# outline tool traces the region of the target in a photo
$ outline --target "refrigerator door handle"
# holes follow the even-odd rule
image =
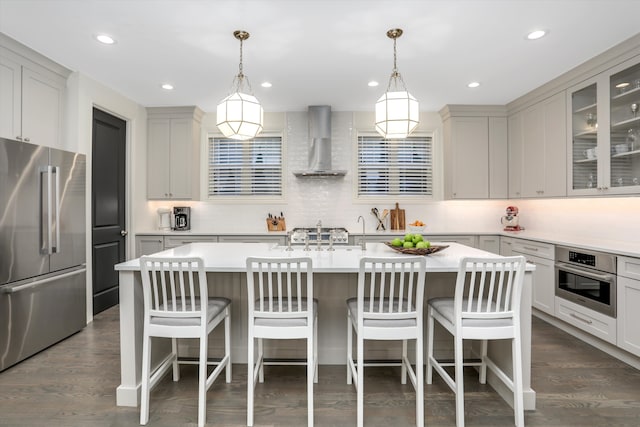
[[[19,292],[24,290],[33,288],[61,279],[77,275],[86,272],[86,268],[84,266],[69,272],[53,276],[43,279],[24,284],[12,286],[11,285],[0,287],[0,294],[11,294]]]
[[[59,253],[60,239],[60,168],[56,166],[52,167],[52,172],[55,176],[55,196],[53,197],[53,201],[55,204],[54,210],[55,214],[55,220],[50,222],[50,226],[54,228],[55,236],[55,242],[51,244],[51,253]]]
[[[51,254],[52,238],[52,232],[51,228],[52,220],[52,211],[51,190],[52,184],[51,180],[52,170],[52,166],[46,166],[41,169],[41,217],[40,250],[41,254]]]

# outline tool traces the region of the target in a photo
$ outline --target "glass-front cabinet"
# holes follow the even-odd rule
[[[638,108],[640,101],[640,64],[637,59],[622,64],[568,90],[568,106],[571,125],[569,139],[569,195],[595,195],[640,193],[640,112]]]
[[[610,149],[611,157],[610,178],[611,186],[620,188],[629,187],[635,187],[635,192],[640,192],[640,114],[639,110],[640,100],[640,64],[631,67],[614,74],[610,78]]]
[[[572,161],[572,191],[589,191],[598,187],[598,120],[598,104],[597,83],[591,83],[572,92],[570,101],[571,113],[572,136],[570,157]]]

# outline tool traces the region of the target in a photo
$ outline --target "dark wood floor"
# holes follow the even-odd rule
[[[118,312],[116,307],[102,313],[84,330],[61,343],[0,374],[0,426],[137,426],[139,419],[138,408],[116,407],[115,390],[119,382],[119,337]],[[532,385],[537,394],[537,410],[525,412],[526,426],[640,426],[640,372],[534,317],[533,326],[533,348]],[[306,426],[306,395],[304,381],[304,367],[267,367],[265,384],[258,384],[256,395],[256,426]],[[400,385],[398,368],[368,368],[365,379],[365,425],[398,427],[415,425],[415,395],[410,385]],[[167,376],[152,394],[149,426],[156,427],[197,425],[196,369],[187,366],[182,368],[182,380],[176,384]],[[355,426],[355,390],[346,384],[344,366],[320,366],[318,383],[315,389],[315,426]],[[227,384],[219,379],[208,393],[207,412],[208,426],[246,426],[246,366],[236,365],[232,384]],[[466,426],[513,426],[512,410],[490,387],[479,385],[473,372],[469,371],[465,380]],[[426,424],[433,427],[455,426],[454,396],[436,374],[433,384],[425,389]]]

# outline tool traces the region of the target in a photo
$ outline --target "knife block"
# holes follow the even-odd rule
[[[266,219],[267,229],[269,231],[286,231],[286,223],[284,218],[279,219],[275,218],[268,218]]]

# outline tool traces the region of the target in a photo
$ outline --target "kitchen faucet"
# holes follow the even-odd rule
[[[323,242],[321,240],[322,224],[320,219],[316,225],[317,227],[317,246],[316,250],[318,251],[322,251],[321,243]]]
[[[362,251],[366,251],[365,231],[365,220],[363,216],[361,215],[360,215],[357,220],[357,222],[360,222],[360,219],[362,219],[362,236],[361,245]]]

